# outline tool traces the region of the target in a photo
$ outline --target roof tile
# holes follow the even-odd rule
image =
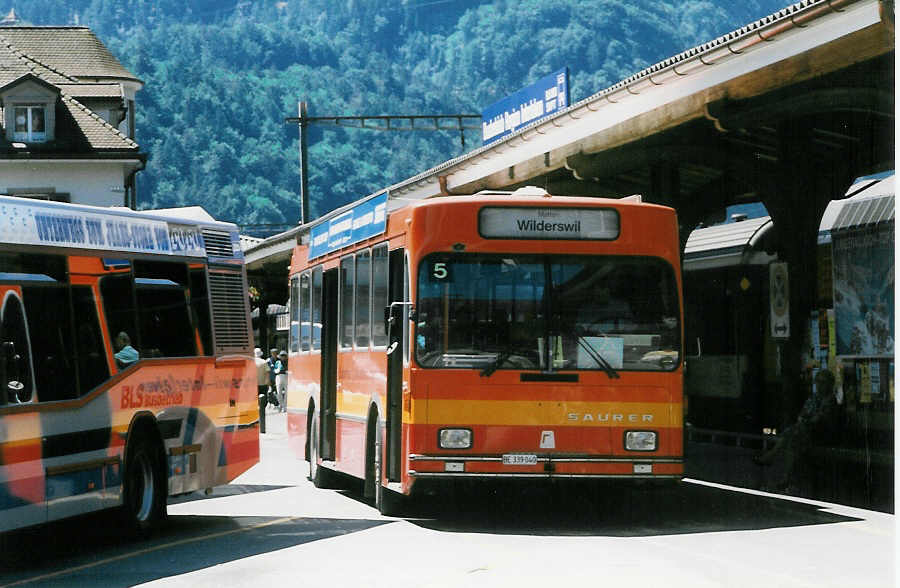
[[[123,134],[117,129],[108,123],[101,117],[70,96],[63,95],[61,99],[63,105],[83,133],[91,148],[98,150],[138,150],[138,144]]]
[[[78,82],[82,79],[107,79],[120,81],[140,81],[121,65],[90,29],[83,27],[0,27],[0,88],[30,73],[59,88],[61,93],[57,108],[55,141],[45,144],[35,144],[28,147],[34,152],[87,154],[95,152],[138,154],[138,145],[83,104],[78,99],[103,98],[122,99],[122,89],[119,83]],[[9,143],[0,135],[0,151],[9,151]],[[4,120],[0,116],[0,129]]]
[[[31,27],[5,27],[0,30],[0,38],[32,59],[62,75],[73,78],[113,78],[141,82],[120,63],[88,27]]]

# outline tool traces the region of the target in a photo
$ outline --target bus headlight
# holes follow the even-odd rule
[[[468,429],[441,429],[439,432],[439,447],[443,449],[468,449],[472,447],[472,431]]]
[[[657,433],[653,431],[627,431],[625,434],[625,449],[632,451],[655,451],[657,448]]]

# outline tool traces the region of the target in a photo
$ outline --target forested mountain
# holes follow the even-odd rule
[[[218,218],[243,224],[296,223],[299,217],[298,129],[283,120],[296,114],[299,99],[309,102],[309,115],[346,115],[480,113],[484,107],[555,70],[569,67],[572,102],[596,93],[654,63],[781,9],[789,0],[389,0],[218,1],[214,0],[0,0],[0,15],[14,7],[19,18],[34,25],[80,24],[91,27],[122,63],[147,84],[138,95],[137,140],[150,157],[146,170],[138,175],[138,203],[142,207],[201,204]],[[316,216],[462,154],[458,132],[384,132],[311,127],[309,169],[312,215]],[[466,151],[481,145],[480,131],[467,131]]]

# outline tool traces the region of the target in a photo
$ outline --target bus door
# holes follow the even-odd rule
[[[405,290],[404,249],[390,251],[389,266],[389,310],[387,314],[390,319],[387,365],[387,404],[386,408],[387,444],[385,455],[388,480],[393,481],[400,481],[402,430],[402,388],[403,366],[403,329],[410,308],[405,304],[393,304],[405,302],[406,295]]]
[[[335,460],[337,392],[337,350],[338,338],[337,330],[338,308],[338,269],[324,271],[323,277],[322,300],[322,336],[320,411],[320,454],[324,460]]]

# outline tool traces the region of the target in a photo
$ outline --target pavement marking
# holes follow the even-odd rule
[[[177,546],[254,530],[299,519],[304,517],[283,517],[277,519],[239,528],[207,535],[179,540],[139,550],[116,556],[38,576],[20,580],[0,586],[2,588],[27,584],[42,581],[62,575],[79,572],[95,567]]]

